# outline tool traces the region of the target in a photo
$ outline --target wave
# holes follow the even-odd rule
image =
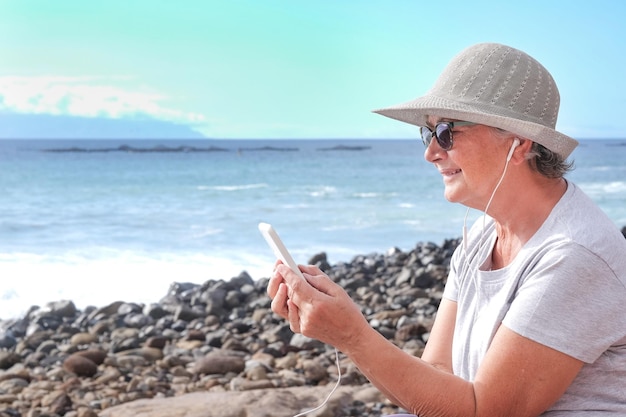
[[[0,253],[0,274],[3,278],[3,284],[0,290],[0,319],[14,318],[22,315],[33,305],[43,306],[52,301],[72,300],[80,310],[90,305],[102,306],[115,301],[122,301],[148,304],[158,301],[165,296],[170,285],[175,282],[189,282],[201,284],[209,280],[228,280],[244,271],[248,272],[253,279],[268,277],[275,261],[270,252],[239,251],[235,253],[225,253],[212,250],[210,255],[199,253],[149,253],[109,250],[98,253],[99,257],[70,252],[56,255],[41,255],[30,253]]]
[[[208,228],[206,229],[198,230],[190,236],[190,239],[194,240],[201,239],[212,236],[220,235],[220,234],[224,233],[224,229],[222,228]],[[192,229],[194,228],[193,226]]]
[[[333,186],[322,186],[315,189],[309,193],[310,196],[315,197],[324,197],[335,194],[338,192],[337,188]]]
[[[254,189],[263,188],[267,188],[269,184],[263,183],[258,183],[254,184],[234,185],[203,186],[198,186],[197,189],[203,191],[207,190],[220,191],[236,191]]]
[[[398,196],[398,192],[355,192],[351,194],[350,193],[350,197],[355,198],[369,199],[374,198],[380,198],[384,199],[393,198]]]
[[[617,182],[612,182],[605,185],[604,190],[609,193],[622,193],[626,192],[626,182],[616,181]]]
[[[591,171],[600,172],[614,171],[626,168],[626,167],[619,167],[607,165],[608,166],[595,166],[590,168]]]
[[[361,193],[356,193],[352,194],[353,197],[362,198],[376,198],[382,196],[382,194],[374,192],[363,192]]]
[[[291,203],[287,203],[280,206],[281,208],[286,209],[290,209],[288,210],[295,209],[299,210],[303,209],[306,209],[310,207],[310,205],[305,203],[301,203],[295,204]]]
[[[601,194],[617,194],[626,193],[626,182],[622,181],[614,181],[610,182],[598,182],[593,183],[591,182],[578,184],[584,191],[590,195],[597,196]]]

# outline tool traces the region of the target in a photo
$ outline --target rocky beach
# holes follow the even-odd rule
[[[320,405],[338,382],[338,373],[334,348],[292,333],[284,320],[271,312],[269,298],[266,293],[267,278],[254,279],[245,272],[228,280],[210,280],[201,285],[175,281],[159,303],[145,305],[124,300],[100,307],[88,307],[81,311],[69,300],[56,301],[40,307],[34,305],[23,318],[0,321],[0,417],[126,417],[161,416],[178,417],[237,417],[292,416]],[[459,239],[450,239],[440,244],[418,243],[411,252],[393,248],[385,252],[353,257],[351,261],[330,265],[324,252],[313,256],[309,263],[317,265],[348,292],[375,329],[404,350],[419,356],[427,340],[447,277],[451,255],[459,243]],[[320,417],[345,416],[380,416],[402,411],[383,397],[344,356],[338,354],[341,384],[326,405],[307,415]]]

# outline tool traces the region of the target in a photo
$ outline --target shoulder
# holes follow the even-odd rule
[[[525,248],[544,262],[554,262],[558,260],[564,265],[571,265],[586,271],[589,267],[608,269],[626,286],[626,240],[620,230],[596,204],[573,183],[569,183],[568,191],[535,235],[530,239]]]
[[[587,247],[569,239],[558,242],[548,242],[526,257],[520,271],[518,286],[513,296],[511,307],[504,322],[521,335],[564,352],[586,362],[592,362],[610,346],[626,336],[626,321],[614,319],[626,316],[626,261],[610,262]]]

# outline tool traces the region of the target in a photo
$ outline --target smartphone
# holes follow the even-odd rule
[[[289,267],[299,276],[303,279],[304,278],[296,263],[284,245],[278,234],[270,224],[261,222],[258,226],[261,233],[273,251],[276,257]]]

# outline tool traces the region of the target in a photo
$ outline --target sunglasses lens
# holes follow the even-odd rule
[[[447,150],[451,149],[452,145],[452,133],[451,126],[446,123],[440,123],[436,125],[436,137],[439,145],[442,149]]]
[[[425,146],[427,147],[429,146],[432,139],[433,133],[428,127],[420,127],[420,131],[422,140]]]

